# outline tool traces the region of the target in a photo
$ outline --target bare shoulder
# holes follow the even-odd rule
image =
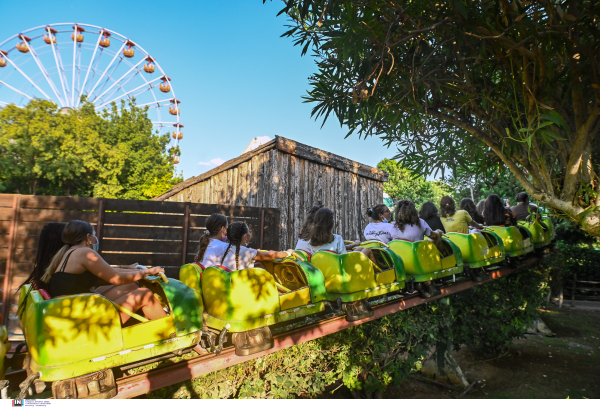
[[[86,259],[87,260],[92,260],[92,261],[96,260],[101,257],[97,252],[92,249],[87,247],[77,249],[72,256],[76,256],[82,260]]]

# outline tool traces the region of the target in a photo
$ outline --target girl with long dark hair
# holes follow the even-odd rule
[[[379,204],[367,210],[367,215],[371,218],[371,222],[366,227],[363,234],[367,240],[376,240],[387,244],[391,240],[390,229],[392,225],[389,223],[391,219],[391,213],[387,206],[383,204]]]
[[[460,203],[459,205],[459,209],[461,210],[465,210],[471,217],[474,221],[482,225],[484,221],[482,216],[479,213],[473,200],[469,198],[463,198]]]
[[[313,227],[309,236],[309,243],[307,247],[302,249],[309,253],[313,254],[319,251],[332,251],[339,254],[344,254],[348,252],[343,238],[339,235],[333,233],[334,223],[334,216],[332,211],[325,207],[318,210],[315,215]],[[376,260],[371,250],[367,248],[357,247],[353,250],[363,252],[376,266]]]
[[[425,221],[429,226],[433,230],[442,230],[442,233],[446,231],[438,213],[438,210],[434,203],[430,201],[424,203],[419,213],[419,217]]]
[[[425,221],[419,218],[419,214],[417,211],[413,202],[408,200],[400,200],[396,205],[395,221],[390,231],[392,239],[397,239],[411,241],[413,242],[423,240],[425,235],[431,238],[436,242],[442,234],[442,230],[433,231]]]
[[[26,284],[31,284],[36,289],[47,289],[47,284],[41,280],[54,255],[64,246],[62,239],[62,233],[66,225],[65,223],[53,222],[45,225],[42,229],[39,235],[36,258],[33,270],[29,277],[21,285],[19,289]]]
[[[440,208],[441,212],[441,219],[447,232],[465,233],[469,233],[469,226],[481,229],[483,226],[473,220],[467,211],[460,209],[456,211],[455,202],[451,196],[444,196],[441,200]]]
[[[93,226],[84,221],[75,220],[68,223],[62,233],[62,240],[64,244],[53,257],[41,278],[42,282],[48,285],[48,290],[51,296],[55,296],[91,293],[99,280],[105,281],[112,285],[119,286],[129,285],[147,276],[156,275],[165,271],[159,267],[141,270],[127,270],[111,267],[97,252],[99,243]],[[142,309],[147,319],[156,319],[167,315],[155,297],[150,289],[139,287],[123,295],[121,291],[110,289],[102,294],[130,312],[135,312]],[[120,312],[122,324],[126,322],[130,316],[124,312]]]
[[[299,234],[299,238],[297,244],[295,248],[297,250],[307,250],[307,246],[309,246],[310,234],[314,224],[314,219],[317,211],[323,207],[322,205],[313,205],[310,209],[304,222],[300,230]]]
[[[517,221],[515,216],[511,210],[505,207],[499,196],[491,193],[487,198],[485,203],[483,216],[485,224],[489,226],[501,226],[508,227],[517,225]]]
[[[293,250],[281,251],[262,251],[260,252],[255,249],[246,247],[250,241],[251,237],[250,230],[245,222],[238,221],[230,224],[227,230],[228,242],[229,242],[221,260],[221,265],[232,271],[251,268],[255,267],[255,262],[285,258],[293,255]]]
[[[310,233],[314,225],[315,217],[316,214],[319,209],[323,208],[323,205],[314,205],[309,211],[307,217],[304,222],[301,228],[298,241],[296,245],[295,250],[303,250],[311,253],[310,242],[309,244],[310,237]],[[346,250],[351,250],[361,244],[360,240],[345,245]]]
[[[391,234],[393,239],[407,240],[412,242],[424,240],[424,236],[428,236],[436,246],[439,251],[444,252],[443,244],[441,239],[442,231],[440,230],[433,231],[425,221],[420,218],[413,202],[409,200],[400,200],[396,205],[395,221],[391,230]],[[432,282],[428,281],[420,284],[419,289],[422,297],[428,298],[442,293],[437,290]]]

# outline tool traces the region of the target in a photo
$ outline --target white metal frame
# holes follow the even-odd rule
[[[152,102],[142,103],[136,102],[135,106],[156,109],[157,120],[153,120],[153,125],[159,127],[169,127],[174,125],[178,130],[181,123],[178,109],[175,122],[162,121],[160,108],[169,107],[172,99],[174,108],[179,108],[173,86],[167,78],[170,90],[166,99],[160,99],[155,92],[156,82],[167,76],[156,59],[152,58],[155,69],[154,78],[148,78],[142,73],[140,65],[151,55],[135,41],[135,48],[142,57],[135,65],[121,54],[129,38],[111,30],[89,24],[69,23],[56,23],[28,29],[12,36],[0,43],[0,50],[15,40],[26,41],[20,38],[30,33],[29,53],[20,55],[14,46],[8,49],[4,57],[14,70],[8,75],[4,75],[0,67],[0,89],[4,88],[20,98],[24,97],[30,100],[36,97],[36,91],[31,95],[28,90],[35,89],[48,100],[53,100],[59,107],[78,108],[82,95],[87,94],[89,102],[95,102],[97,111],[103,109],[112,103],[126,98],[130,100],[147,92],[151,93]],[[105,54],[111,55],[114,51],[98,46],[105,30],[110,32],[111,44],[118,47],[118,51],[112,55],[112,59],[99,76],[98,69],[101,57]],[[59,45],[69,45],[73,42],[72,65],[65,65],[62,59]],[[29,77],[22,68],[32,59],[40,72]],[[116,80],[113,76],[122,62],[129,66],[128,71]],[[82,49],[94,51],[87,65],[81,65]],[[51,50],[54,63],[48,68],[40,57]],[[126,85],[139,75],[143,79],[143,84],[129,90]],[[57,39],[49,45],[43,42],[41,46],[35,44],[43,39],[44,34]],[[76,39],[79,32],[76,26],[83,27],[84,42],[78,44]],[[54,98],[50,97],[38,84],[46,83],[52,91]],[[55,74],[59,76],[60,87],[56,86],[52,76]],[[70,81],[66,78],[69,67],[72,71]],[[9,101],[0,100],[0,106],[9,105]],[[68,41],[60,42],[58,38],[68,36]],[[87,70],[81,84],[82,69]],[[19,73],[21,77],[11,77],[14,71]],[[179,140],[175,139],[173,144],[177,146]],[[49,28],[57,30],[54,35]]]

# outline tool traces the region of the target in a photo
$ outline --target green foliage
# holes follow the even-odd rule
[[[514,339],[523,336],[526,329],[534,319],[538,318],[537,310],[545,304],[545,294],[548,287],[547,280],[547,275],[536,268],[520,272],[501,279],[491,284],[482,285],[458,294],[451,298],[454,318],[452,325],[452,335],[454,344],[457,348],[462,344],[478,348],[489,353],[498,353]]]
[[[591,246],[598,241],[594,238],[588,235],[578,227],[574,223],[568,219],[562,219],[555,225],[556,239],[569,247],[584,244]]]
[[[503,167],[509,170],[532,196],[567,214],[590,233],[600,236],[600,213],[583,210],[600,206],[599,175],[600,84],[598,80],[598,64],[600,60],[600,3],[595,0],[488,1],[484,0],[441,2],[437,0],[415,0],[408,2],[394,2],[387,0],[286,0],[282,12],[290,16],[289,30],[282,35],[294,38],[294,45],[302,46],[302,55],[311,49],[319,70],[310,77],[306,102],[313,104],[312,117],[326,119],[334,116],[360,137],[380,136],[387,145],[398,145],[398,157],[407,168],[421,175],[451,170],[454,177],[473,176],[488,178]]]
[[[473,184],[473,192],[475,204],[481,199],[485,199],[490,194],[495,194],[502,198],[509,198],[511,202],[511,206],[516,204],[515,198],[517,194],[524,191],[523,186],[519,183],[514,175],[506,171],[493,173],[491,177],[472,177],[471,181]],[[471,192],[466,182],[455,182],[458,180],[452,179],[449,183],[455,185],[457,191],[456,196],[458,200],[465,198],[471,198]],[[530,199],[533,203],[536,200]]]
[[[153,134],[152,124],[147,116],[146,109],[137,108],[132,100],[126,108],[124,102],[120,111],[114,102],[110,110],[98,115],[91,103],[84,102],[80,109],[63,114],[58,111],[58,106],[48,100],[32,100],[23,109],[11,104],[0,109],[0,192],[44,195],[71,196],[85,196],[134,199],[149,199],[167,190],[183,179],[175,175],[175,169],[166,147],[169,141],[169,135]]]
[[[466,345],[480,348],[489,352],[496,352],[510,343],[512,339],[522,336],[532,319],[537,316],[536,311],[544,302],[545,292],[544,274],[534,270],[524,270],[516,274],[451,297],[449,306],[433,302],[406,310],[309,342],[201,377],[186,383],[169,387],[150,393],[149,398],[278,398],[315,397],[322,394],[326,387],[340,381],[349,389],[367,396],[384,391],[391,384],[397,384],[418,368],[436,343],[451,337],[455,346]]]
[[[384,159],[376,165],[379,169],[389,172],[389,177],[388,182],[384,184],[384,192],[388,194],[391,198],[400,199],[408,199],[414,202],[417,208],[427,201],[433,201],[438,207],[442,196],[447,195],[452,195],[452,189],[446,183],[439,181],[427,181],[421,176],[404,167],[400,162],[394,160]]]
[[[558,280],[562,282],[569,277],[576,274],[578,280],[591,281],[600,281],[600,250],[596,250],[588,247],[579,247],[558,242],[551,254],[546,259],[544,263],[547,272],[552,276],[553,280]],[[555,287],[553,284],[553,292],[556,292]]]

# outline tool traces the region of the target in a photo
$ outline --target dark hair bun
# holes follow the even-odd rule
[[[370,217],[372,217],[373,213],[373,209],[372,208],[368,208],[366,213],[368,213],[366,214]]]

